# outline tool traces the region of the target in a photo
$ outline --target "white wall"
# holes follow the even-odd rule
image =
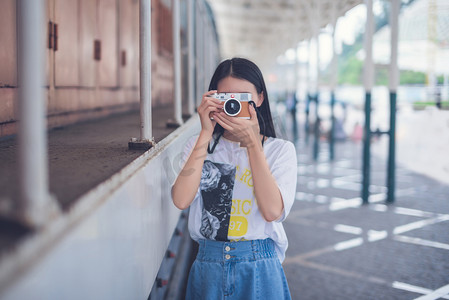
[[[171,203],[170,188],[179,170],[180,156],[185,143],[188,138],[199,132],[199,119],[195,116],[162,141],[108,180],[79,199],[73,210],[53,223],[53,228],[49,228],[32,239],[24,242],[16,253],[10,255],[9,262],[17,268],[25,267],[25,272],[21,273],[13,270],[9,273],[19,274],[18,280],[8,287],[0,297],[5,300],[32,299],[147,299],[170,239],[181,212]]]

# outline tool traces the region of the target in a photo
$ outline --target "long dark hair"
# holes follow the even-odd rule
[[[239,79],[247,80],[254,85],[258,94],[263,93],[264,100],[260,106],[256,108],[257,116],[261,134],[267,137],[276,137],[275,131],[270,108],[267,90],[262,73],[256,64],[245,58],[233,58],[222,61],[217,67],[211,79],[209,86],[209,90],[217,90],[217,87],[220,80],[230,76]],[[224,131],[223,127],[216,123],[214,130],[214,145],[210,153],[213,151]]]

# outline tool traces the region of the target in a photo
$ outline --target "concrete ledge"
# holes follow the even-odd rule
[[[51,222],[48,227],[20,242],[15,251],[5,254],[0,260],[0,295],[2,299],[22,299],[31,298],[56,299],[105,299],[109,298],[140,299],[148,296],[180,213],[171,202],[170,188],[179,171],[179,163],[183,147],[188,138],[198,132],[200,124],[198,117],[194,116],[186,123],[114,175],[85,194],[65,213]]]

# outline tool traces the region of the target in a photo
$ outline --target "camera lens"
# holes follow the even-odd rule
[[[235,116],[239,114],[241,109],[241,105],[239,101],[235,99],[229,99],[225,102],[224,106],[224,110],[227,115],[231,116]]]

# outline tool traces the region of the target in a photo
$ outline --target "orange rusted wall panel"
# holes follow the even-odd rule
[[[98,22],[99,38],[101,42],[101,59],[99,62],[99,74],[98,83],[100,87],[116,87],[118,83],[118,42],[118,23],[117,0],[98,0]]]
[[[0,17],[0,80],[0,86],[17,86],[17,69],[16,65],[17,63],[16,28],[16,0],[1,0]]]
[[[74,87],[79,86],[79,55],[78,46],[79,42],[78,35],[79,29],[78,25],[79,5],[79,1],[67,0],[55,0],[55,22],[57,25],[57,50],[55,53],[55,86],[70,87]]]

